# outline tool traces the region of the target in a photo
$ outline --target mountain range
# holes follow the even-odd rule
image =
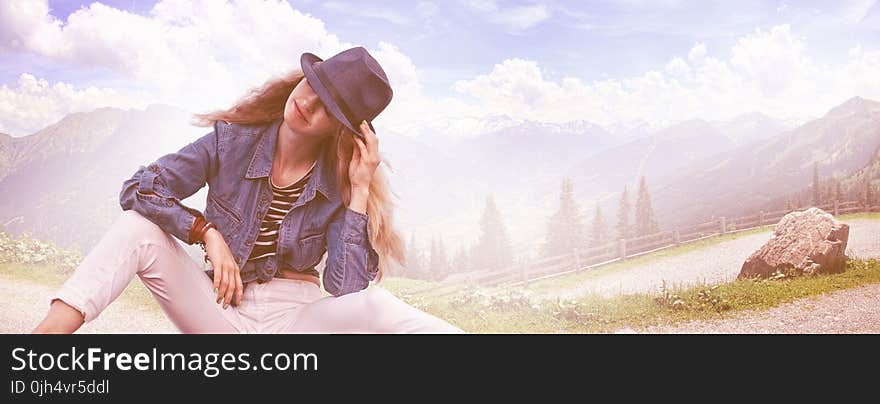
[[[95,244],[120,212],[118,197],[123,181],[133,175],[140,165],[144,165],[164,154],[178,149],[193,139],[197,133],[207,133],[208,129],[191,127],[188,123],[188,114],[178,109],[156,105],[143,110],[123,110],[112,108],[103,108],[91,112],[70,114],[58,122],[29,136],[14,138],[5,137],[0,157],[4,165],[0,175],[0,195],[5,195],[0,204],[0,223],[5,231],[15,234],[27,232],[36,237],[51,240],[65,247],[86,250]],[[194,207],[204,207],[204,197],[191,200]]]
[[[757,207],[762,207],[781,195],[787,195],[810,185],[812,180],[813,164],[817,162],[820,178],[845,177],[865,167],[880,144],[880,102],[856,97],[832,109],[822,117],[760,141],[748,143],[728,151],[694,163],[682,168],[677,175],[653,188],[654,208],[662,228],[703,222],[718,216],[738,216],[752,214]]]
[[[380,148],[388,167],[393,190],[398,197],[397,224],[407,241],[413,233],[422,247],[429,245],[431,237],[443,237],[449,253],[475,243],[479,235],[479,218],[487,196],[492,195],[504,219],[515,252],[532,257],[546,230],[547,220],[557,209],[561,179],[570,177],[584,216],[590,220],[595,203],[603,205],[607,222],[613,222],[618,196],[625,184],[633,195],[640,176],[645,175],[661,229],[704,221],[713,216],[742,214],[783,193],[810,184],[813,161],[818,161],[823,176],[849,174],[863,167],[880,142],[880,103],[856,97],[831,110],[824,116],[794,129],[757,112],[719,123],[695,119],[650,132],[646,127],[607,128],[581,121],[555,125],[493,116],[476,134],[448,133],[476,125],[472,122],[460,125],[448,120],[410,131],[379,130]],[[24,232],[88,251],[119,213],[118,195],[122,182],[142,166],[204,134],[208,129],[189,126],[190,114],[172,107],[155,105],[143,110],[102,109],[70,115],[35,134],[16,138],[0,134],[0,194],[0,225],[13,234]],[[183,202],[195,209],[204,208],[205,188]]]

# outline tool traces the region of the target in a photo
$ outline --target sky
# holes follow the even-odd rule
[[[788,122],[805,122],[855,95],[880,100],[880,5],[875,1],[685,1],[681,0],[537,1],[518,2],[485,0],[437,1],[257,1],[123,0],[85,1],[7,0],[0,2],[0,132],[18,136],[31,134],[70,113],[108,106],[139,109],[153,103],[165,103],[196,112],[227,107],[247,90],[278,74],[297,68],[300,53],[308,51],[325,58],[352,46],[365,46],[386,70],[396,95],[390,106],[375,122],[377,129],[409,133],[438,120],[468,122],[463,132],[481,130],[480,121],[500,116],[542,122],[587,121],[610,128],[645,124],[660,126],[688,119],[726,120],[754,111]]]

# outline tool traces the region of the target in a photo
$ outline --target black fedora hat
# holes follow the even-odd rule
[[[374,131],[371,121],[390,103],[393,93],[384,70],[364,47],[355,47],[341,52],[325,60],[307,52],[301,55],[301,68],[308,82],[330,112],[350,130],[363,139],[359,129],[361,120],[366,120],[370,127]]]

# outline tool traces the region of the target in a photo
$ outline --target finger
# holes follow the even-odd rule
[[[225,296],[228,283],[227,278],[227,268],[225,265],[220,269],[221,276],[218,294],[216,300],[219,305],[222,301],[224,295]]]
[[[361,126],[365,138],[364,140],[366,144],[370,156],[374,155],[378,153],[378,139],[374,132],[370,129],[366,121],[362,121]]]
[[[363,140],[358,137],[355,137],[355,142],[358,147],[361,156],[367,156],[368,154],[368,149]]]
[[[243,288],[244,290],[243,284],[241,280],[241,276],[240,271],[235,271],[236,277],[236,287],[235,306],[239,306],[241,303],[243,299]]]
[[[361,153],[361,157],[363,161],[370,165],[378,165],[378,152],[374,142],[370,145],[364,145],[363,141],[359,144],[362,146]]]
[[[359,163],[364,160],[369,160],[370,157],[368,148],[365,146],[362,140],[358,139],[356,142],[358,146],[358,163]]]
[[[361,156],[361,150],[360,146],[353,148],[352,156],[352,160],[355,161],[355,160],[359,160]]]
[[[234,268],[230,268],[228,276],[229,282],[223,301],[223,308],[226,309],[231,303],[236,291],[237,284],[234,278],[235,278],[234,272],[235,270]]]
[[[362,131],[364,135],[365,141],[366,139],[368,143],[371,141],[378,140],[378,138],[375,133],[370,127],[368,123],[366,121],[362,121],[361,125]]]
[[[374,133],[365,120],[363,120],[360,124],[360,128],[363,135],[364,133],[365,137],[369,137],[368,135],[370,134],[375,135]]]
[[[360,123],[361,132],[363,135],[363,141],[368,145],[373,142],[376,138],[375,134],[369,127],[365,120]]]
[[[213,274],[213,289],[215,294],[218,294],[221,275],[220,274],[220,268],[212,264]]]

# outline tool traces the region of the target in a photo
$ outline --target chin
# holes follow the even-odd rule
[[[287,114],[284,115],[284,124],[292,130],[300,132],[304,129],[296,116],[292,114],[289,115]]]

